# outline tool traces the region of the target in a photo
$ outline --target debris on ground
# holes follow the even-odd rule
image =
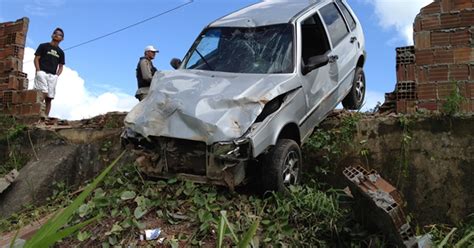
[[[356,202],[356,213],[363,211],[370,214],[366,217],[368,222],[382,230],[392,243],[398,247],[414,247],[427,248],[431,247],[431,242],[428,241],[429,237],[423,235],[419,240],[415,235],[402,209],[404,201],[401,194],[396,188],[386,181],[374,170],[369,171],[359,166],[357,167],[348,167],[342,172],[349,182],[350,193]]]
[[[16,169],[14,169],[11,171],[6,175],[2,178],[0,178],[0,193],[1,193],[7,189],[16,179],[18,177],[19,173]]]

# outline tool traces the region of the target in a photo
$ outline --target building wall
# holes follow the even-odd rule
[[[474,112],[474,6],[474,0],[437,0],[422,9],[414,21],[414,46],[397,48],[397,82],[395,91],[386,95],[386,102],[395,101],[396,111],[400,113],[411,113],[418,110],[431,111],[442,111],[446,101],[455,90],[464,98],[460,106],[462,112]]]
[[[24,50],[29,21],[28,17],[11,22],[0,23],[0,114],[6,114],[16,116],[39,116],[43,114],[45,107],[43,101],[41,92],[34,90],[28,90],[28,82],[27,75],[22,72],[23,66]]]

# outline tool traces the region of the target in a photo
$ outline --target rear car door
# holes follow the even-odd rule
[[[331,75],[337,83],[331,95],[339,101],[343,99],[348,91],[352,86],[357,58],[357,37],[353,35],[353,28],[348,26],[340,8],[334,3],[330,3],[320,9],[320,13],[326,28],[328,34],[332,49],[330,56],[330,63],[338,69],[334,69],[335,73]]]

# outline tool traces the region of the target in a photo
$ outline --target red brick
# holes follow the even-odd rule
[[[462,48],[455,48],[454,51],[454,62],[457,63],[470,63],[474,61],[474,48],[466,47]]]
[[[444,13],[446,14],[441,14],[440,18],[441,28],[453,28],[462,26],[461,19],[461,15],[457,13]]]
[[[428,81],[427,77],[428,79],[427,73],[428,75],[428,68],[421,66],[420,66],[416,68],[416,74],[417,82],[418,84],[422,83],[426,83]]]
[[[420,31],[422,32],[415,33],[414,36],[415,40],[414,41],[416,50],[417,49],[426,49],[431,47],[431,32],[429,31]]]
[[[396,103],[396,112],[399,113],[406,113],[407,111],[407,107],[406,100],[398,100]]]
[[[454,5],[453,0],[442,0],[441,3],[441,11],[442,13],[449,12],[454,8]]]
[[[12,104],[17,104],[21,103],[21,92],[18,91],[14,91],[12,94]]]
[[[414,26],[413,24],[414,31],[415,33],[418,32],[422,31],[422,22],[421,18],[417,17],[416,18],[414,22]]]
[[[469,80],[469,66],[466,64],[454,64],[449,66],[449,80],[451,81],[456,80],[460,80],[465,81]]]
[[[35,103],[31,105],[31,114],[34,115],[42,115],[40,114],[44,113],[45,109],[45,105],[41,103]]]
[[[448,98],[456,89],[457,86],[459,89],[460,94],[464,96],[467,94],[465,84],[461,83],[455,84],[457,83],[448,82],[444,82],[446,83],[438,83],[437,86],[437,95],[439,100],[444,100]]]
[[[466,83],[466,90],[468,93],[468,95],[470,99],[474,100],[474,82],[470,82]]]
[[[413,64],[408,64],[410,65],[406,65],[406,81],[415,81],[416,79],[416,66]]]
[[[438,2],[436,1],[426,6],[421,9],[421,14],[424,15],[438,13],[441,11],[441,7],[440,2]]]
[[[28,90],[23,92],[23,102],[26,103],[41,103],[43,100],[43,94],[41,91],[37,90]]]
[[[450,44],[450,38],[451,36],[449,32],[445,32],[439,31],[441,32],[433,32],[431,35],[431,44],[433,47],[440,46],[449,46]]]
[[[473,8],[474,6],[474,2],[471,0],[453,0],[454,4],[454,9],[456,10],[460,10],[469,8]]]
[[[397,81],[405,81],[406,79],[406,70],[405,65],[397,65],[396,67],[397,77]]]
[[[474,81],[474,64],[472,64],[470,65],[469,74],[469,80],[470,80]]]
[[[432,111],[437,111],[438,109],[438,105],[436,101],[429,101],[425,102],[419,102],[418,105],[418,109],[422,109]]]
[[[436,100],[437,98],[437,93],[436,95],[437,88],[435,83],[427,83],[425,84],[418,84],[417,93],[417,98],[420,100]]]
[[[423,65],[432,64],[434,59],[434,54],[432,50],[416,50],[415,52],[416,60],[416,64],[419,65]]]
[[[460,16],[461,14],[461,25],[467,27],[472,26],[474,22],[474,11],[472,10],[462,10]]]
[[[435,49],[434,62],[436,64],[450,64],[454,62],[454,58],[453,51],[452,49],[437,49],[436,51]]]
[[[31,113],[31,104],[22,104],[21,106],[21,110],[20,115],[30,115]]]
[[[431,81],[437,81],[435,82],[442,81],[447,81],[448,79],[448,66],[436,66],[430,68],[428,74],[428,79]]]
[[[471,33],[468,31],[470,30],[459,30],[451,34],[451,44],[454,46],[467,46],[471,44]]]
[[[424,16],[422,19],[422,24],[421,26],[422,30],[429,31],[427,30],[439,29],[440,27],[440,19],[438,15],[435,15],[431,16]]]

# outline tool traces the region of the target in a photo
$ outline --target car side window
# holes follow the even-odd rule
[[[328,31],[333,47],[337,46],[349,32],[349,31],[340,12],[337,8],[333,2],[321,8],[321,15],[327,27]]]
[[[356,23],[354,18],[349,11],[346,6],[341,0],[337,0],[337,3],[343,13],[344,16],[351,30],[354,30],[356,27]]]
[[[301,23],[302,41],[302,58],[305,65],[308,61],[308,59],[314,56],[321,55],[325,54],[330,48],[327,36],[323,26],[320,18],[318,14],[316,14],[306,19]]]

